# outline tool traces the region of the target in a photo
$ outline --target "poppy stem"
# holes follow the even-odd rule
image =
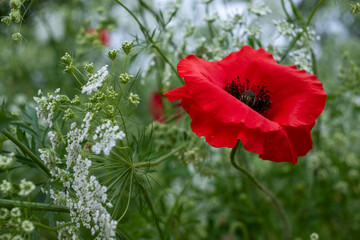
[[[290,239],[291,231],[289,221],[286,213],[283,207],[280,202],[270,190],[269,190],[246,169],[238,164],[235,160],[235,156],[238,148],[240,144],[238,143],[232,150],[230,156],[230,160],[232,165],[238,170],[247,176],[260,191],[261,191],[270,199],[276,210],[281,219],[283,226],[283,239]]]

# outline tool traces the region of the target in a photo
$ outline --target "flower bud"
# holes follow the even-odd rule
[[[77,95],[75,95],[74,99],[71,100],[71,104],[78,105],[82,104],[81,103],[81,100],[79,96]]]
[[[75,117],[75,113],[69,108],[65,110],[63,118],[65,120],[69,120],[74,118]]]
[[[139,94],[130,93],[129,97],[128,99],[131,104],[137,105],[141,102],[139,101],[140,99],[138,95]]]
[[[110,88],[109,86],[106,90],[106,94],[107,96],[110,100],[114,100],[118,95],[115,91],[111,85]]]
[[[124,74],[120,74],[119,78],[122,84],[124,84],[128,83],[131,78],[133,78],[133,75],[130,75],[126,73],[122,73]]]
[[[71,63],[70,65],[66,66],[64,70],[64,72],[66,72],[70,74],[73,74],[74,72],[74,67]]]
[[[360,3],[357,3],[352,5],[352,10],[351,11],[354,16],[357,16],[360,12]]]
[[[18,10],[21,6],[22,5],[22,1],[20,0],[10,0],[10,6],[13,10],[14,9]]]
[[[109,60],[110,59],[113,61],[116,59],[118,51],[120,50],[116,49],[112,49],[114,50],[109,50],[108,53]]]
[[[64,56],[62,58],[61,56],[61,61],[66,64],[69,65],[72,63],[72,57],[66,52]]]
[[[22,33],[17,32],[19,33],[16,33],[12,34],[12,40],[13,40],[18,43],[22,43],[23,38],[21,34]]]
[[[133,41],[125,41],[124,43],[123,41],[122,48],[122,49],[126,55],[130,54],[131,51],[133,47]]]
[[[88,64],[86,64],[84,68],[88,73],[92,74],[94,71],[94,64],[92,63]]]
[[[19,10],[15,9],[11,9],[11,11],[9,15],[11,18],[15,23],[19,23],[21,20],[21,15]]]
[[[11,23],[11,17],[10,16],[6,16],[2,18],[1,21],[2,22],[3,22],[8,25]]]

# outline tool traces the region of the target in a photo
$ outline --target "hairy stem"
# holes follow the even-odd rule
[[[235,161],[235,157],[237,150],[239,146],[239,141],[238,143],[232,150],[230,156],[230,160],[232,165],[238,170],[247,176],[259,190],[263,192],[271,201],[275,208],[282,222],[283,228],[283,239],[290,239],[291,232],[290,227],[289,221],[285,211],[280,202],[270,190],[269,190],[252,175],[248,170],[241,166]]]
[[[69,212],[69,210],[67,207],[50,204],[33,202],[23,201],[12,200],[4,199],[0,199],[0,206],[3,207],[7,208],[20,207],[25,207],[29,209],[29,210],[42,211],[62,212]]]
[[[15,137],[11,135],[12,134],[5,130],[2,130],[3,134],[16,145],[33,160],[48,176],[51,176],[49,169],[45,166],[43,162],[29,149],[24,145]]]

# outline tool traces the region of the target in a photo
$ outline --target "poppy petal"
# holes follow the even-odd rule
[[[320,114],[324,108],[326,100],[326,94],[322,86],[315,75],[308,74],[303,70],[299,70],[294,66],[290,66],[278,64],[273,58],[271,54],[262,49],[255,50],[248,46],[244,46],[240,51],[231,53],[230,55],[218,62],[226,74],[226,83],[228,83],[240,75],[243,79],[248,78],[250,82],[253,86],[261,85],[265,85],[267,90],[271,91],[271,107],[268,111],[267,118],[280,124],[292,127],[312,124]]]

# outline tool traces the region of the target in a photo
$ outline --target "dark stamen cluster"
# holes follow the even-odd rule
[[[229,83],[225,88],[226,91],[236,98],[243,102],[257,112],[261,114],[265,114],[265,111],[270,110],[271,103],[271,98],[270,100],[271,91],[265,90],[266,86],[264,84],[261,88],[258,84],[256,87],[249,87],[249,81],[246,77],[246,83],[241,83],[239,77]]]

